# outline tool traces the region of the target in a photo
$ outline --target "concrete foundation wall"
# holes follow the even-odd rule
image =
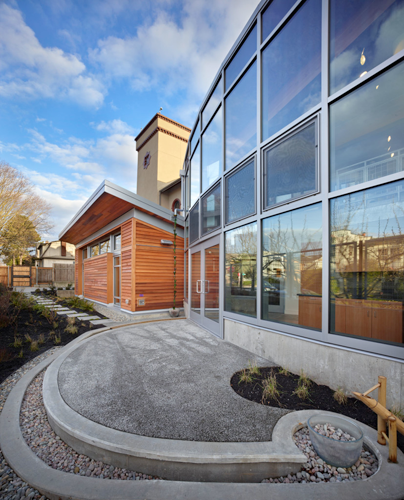
[[[369,354],[352,351],[281,334],[231,320],[224,319],[224,339],[252,352],[259,356],[270,359],[294,373],[298,374],[303,370],[305,374],[317,383],[326,385],[335,390],[340,387],[348,394],[354,391],[364,392],[376,384],[380,375],[387,377],[387,408],[394,406],[404,408],[404,363],[398,361],[381,358]],[[370,396],[377,395],[377,391]]]

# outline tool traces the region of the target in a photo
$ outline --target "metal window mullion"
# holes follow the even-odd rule
[[[257,78],[256,82],[257,88],[257,111],[256,122],[257,132],[256,136],[257,146],[257,152],[255,160],[255,178],[256,176],[255,202],[257,233],[256,278],[256,318],[261,319],[262,312],[261,301],[261,286],[262,254],[262,240],[260,214],[262,213],[262,191],[261,182],[262,178],[261,173],[261,153],[260,149],[261,135],[261,105],[262,95],[261,80],[262,82],[261,73],[262,69],[260,64],[262,63],[260,46],[262,25],[261,18],[261,10],[257,16],[257,60]]]
[[[329,115],[328,104],[329,80],[329,0],[322,0],[322,11],[321,66],[321,97],[322,109],[319,121],[319,171],[321,185],[322,211],[322,253],[323,257],[322,276],[322,340],[327,343],[329,332],[329,321],[330,271],[329,224],[330,224],[328,195],[329,187]]]

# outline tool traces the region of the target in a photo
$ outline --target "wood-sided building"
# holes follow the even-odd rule
[[[131,313],[172,308],[174,291],[173,212],[147,199],[105,180],[60,234],[60,239],[76,245],[75,266],[75,284],[76,294],[100,303],[114,306]],[[177,216],[177,270],[176,274],[177,286],[177,306],[182,306],[184,294],[184,250],[183,217]]]

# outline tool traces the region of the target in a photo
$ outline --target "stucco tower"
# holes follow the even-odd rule
[[[137,188],[137,194],[166,208],[171,209],[175,200],[181,200],[181,185],[179,173],[183,165],[188,140],[190,132],[189,128],[162,115],[158,112],[135,138],[138,155]]]

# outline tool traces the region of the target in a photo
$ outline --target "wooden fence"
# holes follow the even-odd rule
[[[69,283],[74,284],[75,280],[75,266],[71,264],[53,264],[54,273],[53,282],[65,282]]]
[[[0,283],[6,286],[9,286],[9,267],[7,266],[0,266]]]
[[[53,267],[16,266],[0,266],[0,282],[6,286],[24,287],[47,286],[57,283],[65,282],[74,284],[75,276],[74,272],[75,270],[74,265],[70,264],[54,264]]]

